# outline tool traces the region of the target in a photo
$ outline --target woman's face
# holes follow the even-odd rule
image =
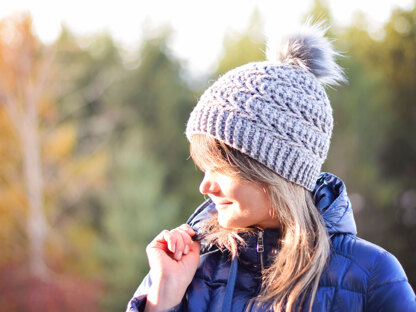
[[[244,180],[237,176],[233,176],[229,175],[205,168],[204,173],[204,177],[199,188],[200,192],[209,196],[216,205],[218,213],[218,221],[221,226],[227,228],[244,228],[254,226],[261,228],[275,228],[279,226],[277,219],[271,217],[270,213],[272,208],[270,201],[266,192],[260,185]]]

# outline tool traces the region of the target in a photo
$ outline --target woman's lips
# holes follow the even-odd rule
[[[232,204],[232,202],[218,202],[216,203],[214,202],[217,208],[226,208],[224,207],[228,206]]]
[[[210,196],[210,197],[212,201],[215,205],[217,207],[223,206],[221,207],[223,207],[233,204],[233,202],[231,201],[229,201],[225,199],[219,198],[212,196]]]

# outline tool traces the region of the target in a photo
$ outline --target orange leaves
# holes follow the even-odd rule
[[[15,17],[6,19],[0,22],[0,71],[2,74],[0,78],[1,93],[10,95],[12,94],[16,96],[12,100],[16,101],[15,105],[18,104],[22,105],[24,100],[20,97],[24,94],[19,94],[23,89],[31,87],[33,81],[39,74],[39,70],[42,65],[39,61],[41,59],[39,53],[41,47],[39,42],[32,32],[32,22],[30,16],[26,14],[22,14]]]
[[[58,127],[45,138],[43,146],[43,155],[46,162],[50,162],[55,163],[66,159],[71,156],[74,150],[76,143],[76,130],[74,126],[70,124],[63,124]]]
[[[96,152],[95,154],[75,157],[73,156],[69,159],[63,161],[57,166],[46,168],[53,171],[51,175],[46,175],[45,180],[46,189],[45,190],[48,200],[53,203],[53,215],[59,214],[56,205],[58,201],[64,202],[66,207],[70,207],[81,203],[82,197],[94,189],[100,188],[106,181],[106,170],[108,166],[108,157],[106,152]],[[56,218],[52,218],[52,222]]]

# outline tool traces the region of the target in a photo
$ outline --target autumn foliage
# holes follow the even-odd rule
[[[69,311],[96,310],[100,289],[96,284],[79,277],[74,278],[62,263],[80,253],[71,242],[70,233],[80,226],[71,221],[65,226],[57,227],[54,220],[63,212],[57,203],[67,197],[69,192],[77,192],[79,200],[85,191],[92,189],[103,176],[106,164],[105,156],[94,153],[79,156],[75,154],[76,126],[70,123],[59,123],[55,100],[57,93],[52,82],[56,73],[52,63],[56,47],[43,45],[33,33],[30,17],[26,14],[0,21],[0,145],[2,152],[0,156],[0,248],[2,252],[0,263],[0,311],[55,311],[63,309]],[[91,243],[87,235],[84,239],[86,244]],[[90,168],[87,163],[95,163]]]

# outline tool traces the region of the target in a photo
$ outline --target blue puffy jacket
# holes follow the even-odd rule
[[[351,206],[343,182],[333,175],[326,173],[319,179],[314,191],[315,204],[321,212],[331,239],[331,251],[329,261],[321,277],[312,311],[401,311],[399,312],[416,311],[415,295],[400,264],[395,257],[383,249],[356,236],[356,227]],[[236,259],[230,262],[227,251],[212,247],[202,246],[201,261],[194,278],[189,286],[181,303],[170,311],[216,312],[223,311],[266,311],[270,305],[266,303],[260,303],[254,300],[260,289],[261,267],[270,265],[273,257],[277,252],[276,243],[279,237],[279,230],[267,229],[244,237],[247,244]],[[146,295],[151,282],[148,274],[128,304],[127,311],[143,311],[146,303]],[[215,213],[215,206],[209,199],[198,208],[187,222],[197,230],[204,219]]]

